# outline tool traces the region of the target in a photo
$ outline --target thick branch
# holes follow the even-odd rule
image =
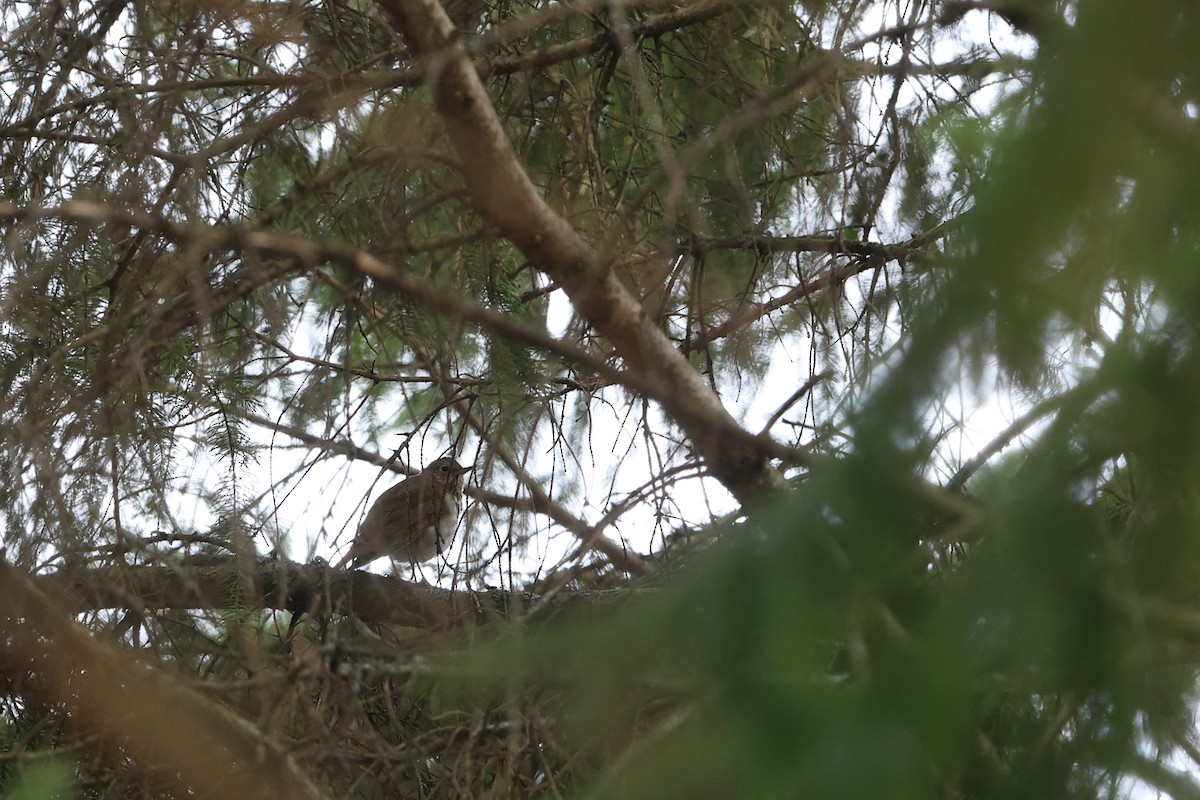
[[[317,798],[321,796],[282,752],[251,726],[116,647],[96,640],[65,616],[29,578],[6,564],[0,564],[0,667],[0,675],[9,690],[61,707],[74,724],[99,735],[119,760],[131,757],[152,783],[166,783],[180,796],[207,798]]]
[[[234,597],[240,610],[273,610],[354,616],[362,621],[436,631],[485,624],[539,610],[546,617],[568,607],[599,607],[615,600],[620,591],[559,592],[550,599],[527,593],[491,592],[482,593],[449,589],[356,570],[335,571],[321,561],[306,565],[265,559],[245,565],[230,557],[221,557],[209,563],[180,566],[109,567],[74,573],[54,573],[34,579],[40,590],[59,599],[65,612],[76,614],[109,609],[132,609],[142,613],[160,610],[217,610],[229,608]],[[255,587],[251,593],[244,590],[247,585]]]
[[[647,384],[647,394],[659,402],[688,435],[714,475],[743,501],[765,486],[773,475],[765,449],[752,435],[740,428],[699,374],[648,317],[635,296],[629,292],[582,236],[544,201],[516,157],[466,50],[458,44],[452,23],[436,0],[379,0],[416,54],[429,60],[425,75],[462,164],[464,179],[479,211],[522,251],[531,263],[562,287],[582,317],[611,342],[631,370]]]

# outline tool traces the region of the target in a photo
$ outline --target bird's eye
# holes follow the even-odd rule
[[[444,464],[439,467],[440,471],[444,472],[448,472],[449,470],[449,466]]]

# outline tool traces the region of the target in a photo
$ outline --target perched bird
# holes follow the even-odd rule
[[[334,568],[339,570],[347,564],[357,567],[384,556],[400,561],[419,563],[442,553],[444,545],[453,534],[460,513],[463,488],[463,475],[471,468],[461,466],[453,458],[439,458],[427,466],[425,470],[400,482],[383,492],[371,507],[359,528],[348,552]]]

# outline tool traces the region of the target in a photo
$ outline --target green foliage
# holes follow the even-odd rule
[[[11,771],[1,790],[4,800],[67,800],[80,795],[73,779],[70,768],[57,760],[40,760]]]

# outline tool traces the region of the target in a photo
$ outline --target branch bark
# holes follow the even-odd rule
[[[457,40],[454,26],[437,0],[380,0],[381,7],[387,12],[413,52],[427,61],[423,73],[461,162],[465,183],[480,213],[499,228],[535,266],[563,288],[578,312],[602,335],[610,341],[629,367],[647,385],[647,393],[680,425],[717,479],[743,502],[776,480],[777,475],[768,462],[769,448],[738,425],[700,375],[648,316],[635,296],[615,276],[607,259],[598,254],[563,217],[544,201],[517,158],[466,49]]]
[[[96,735],[121,758],[131,757],[152,785],[169,786],[174,795],[204,798],[279,798],[316,800],[322,796],[279,748],[247,723],[113,645],[96,640],[52,602],[40,588],[52,588],[53,582],[32,579],[10,566],[0,563],[0,669],[0,676],[9,691],[60,707],[72,723]]]
[[[547,596],[526,592],[452,590],[358,570],[335,571],[321,561],[308,564],[261,559],[248,565],[226,555],[208,562],[176,566],[114,566],[69,573],[59,571],[32,579],[40,591],[57,599],[65,613],[76,614],[115,609],[130,609],[141,613],[159,610],[220,610],[235,604],[242,611],[273,609],[301,613],[349,615],[366,622],[437,631],[483,625],[537,611],[539,619],[549,618],[568,608],[600,608],[628,593],[615,590],[557,592]]]

